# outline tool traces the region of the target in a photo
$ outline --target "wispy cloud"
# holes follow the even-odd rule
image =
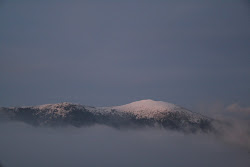
[[[233,112],[241,114],[250,114],[250,107],[243,107],[238,104],[239,103],[235,103],[230,105],[226,108],[226,111],[231,112]]]

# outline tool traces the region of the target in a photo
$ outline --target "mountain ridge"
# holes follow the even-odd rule
[[[156,101],[148,99],[146,100],[142,100],[119,106],[105,107],[96,107],[77,104],[67,102],[52,104],[47,104],[35,106],[11,107],[4,107],[0,109],[10,120],[21,121],[36,126],[64,126],[70,125],[78,127],[84,126],[88,126],[96,124],[101,124],[117,128],[158,127],[169,129],[194,132],[199,131],[208,132],[212,130],[212,119],[174,104],[161,101]]]

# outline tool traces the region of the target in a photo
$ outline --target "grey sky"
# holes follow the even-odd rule
[[[21,1],[5,0],[0,2],[0,106],[31,105],[66,101],[98,106],[107,105],[118,105],[141,99],[152,99],[166,101],[182,105],[190,108],[200,102],[218,100],[228,104],[236,102],[249,106],[250,92],[250,42],[249,1],[167,1],[54,1],[31,1],[25,0]]]

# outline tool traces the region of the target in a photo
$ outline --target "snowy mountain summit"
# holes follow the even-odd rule
[[[25,122],[37,126],[61,126],[72,125],[77,127],[94,125],[95,124],[101,124],[117,128],[156,127],[192,132],[201,131],[207,132],[212,130],[212,119],[197,113],[191,111],[177,105],[161,101],[147,100],[141,100],[124,105],[109,107],[93,107],[70,103],[49,104],[37,106],[19,107],[1,108],[0,113],[4,114],[8,119]]]
[[[147,112],[145,113],[157,112],[170,111],[175,109],[179,107],[175,105],[170,103],[160,101],[156,101],[148,99],[149,100],[143,100],[130,103],[125,105],[113,107],[113,109],[115,109],[130,112]]]
[[[177,110],[181,108],[180,107],[176,105],[169,103],[161,101],[156,101],[148,99],[149,100],[143,100],[134,102],[124,105],[112,107],[110,108],[115,110],[125,112],[132,113],[138,116],[139,117],[149,118],[153,118],[158,114],[164,113],[167,112],[172,112]]]

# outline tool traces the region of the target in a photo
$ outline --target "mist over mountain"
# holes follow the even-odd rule
[[[161,167],[169,166],[173,167],[184,166],[207,167],[222,167],[220,166],[233,167],[237,166],[244,167],[248,167],[250,162],[249,155],[246,149],[243,149],[236,146],[225,143],[219,140],[214,136],[202,133],[192,134],[185,134],[173,131],[152,128],[120,130],[101,125],[97,125],[89,127],[76,128],[71,126],[62,128],[35,127],[21,122],[0,123],[0,161],[4,167],[42,167],[46,166],[61,167],[66,167],[70,166],[75,167],[81,166],[94,167],[98,166],[109,167],[124,167],[131,166],[150,167],[154,166]]]

